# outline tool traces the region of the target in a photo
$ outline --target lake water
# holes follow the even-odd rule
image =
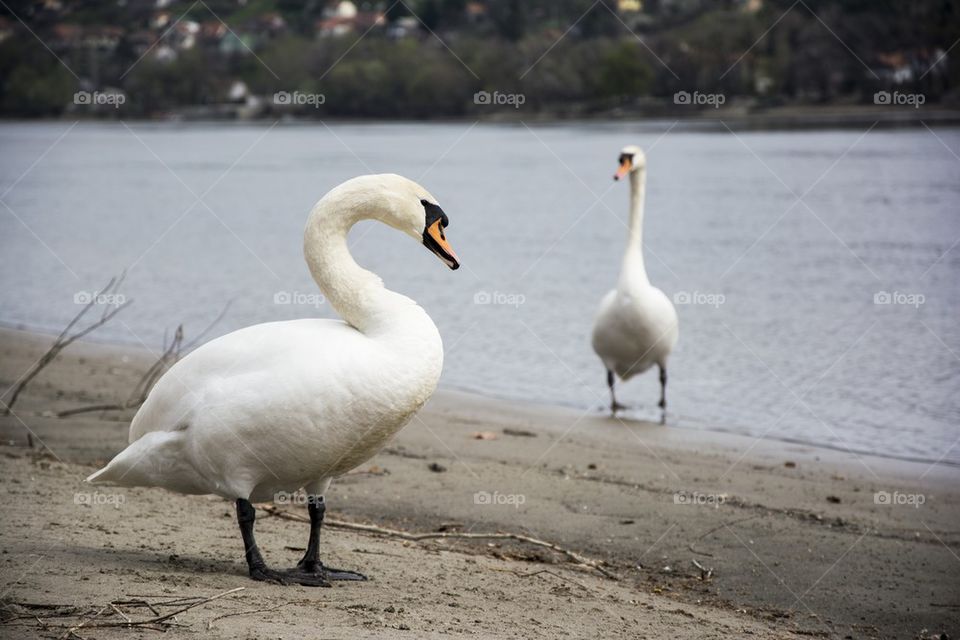
[[[603,369],[590,347],[589,334],[597,304],[616,279],[626,234],[628,186],[611,181],[620,147],[633,142],[647,149],[649,170],[645,240],[649,278],[671,297],[686,294],[695,304],[677,305],[681,336],[670,363],[670,425],[718,429],[906,458],[960,463],[960,247],[960,129],[780,131],[741,132],[656,122],[641,124],[536,126],[455,124],[217,125],[58,123],[0,124],[0,252],[3,324],[58,330],[78,311],[75,295],[94,291],[114,274],[129,270],[123,293],[135,302],[95,337],[158,349],[165,333],[183,321],[189,340],[233,300],[216,334],[261,321],[334,314],[309,295],[317,292],[300,255],[306,212],[329,188],[357,174],[390,171],[419,180],[437,196],[452,221],[447,233],[464,266],[451,273],[433,255],[394,231],[367,222],[353,230],[350,243],[359,262],[383,276],[388,286],[417,299],[437,322],[447,347],[442,386],[599,412],[608,401]],[[653,372],[620,386],[619,400],[637,407],[632,416],[657,418],[658,383]],[[891,304],[874,304],[881,291],[890,293]],[[300,304],[275,304],[286,296]]]

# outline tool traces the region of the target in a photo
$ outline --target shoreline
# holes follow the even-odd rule
[[[757,449],[758,442],[765,444],[757,450],[766,451],[776,450],[780,447],[799,447],[808,455],[821,456],[838,464],[857,464],[857,458],[873,461],[877,465],[888,466],[892,472],[900,469],[902,473],[909,473],[915,464],[924,470],[934,467],[954,468],[960,475],[960,464],[949,460],[885,455],[873,452],[768,435],[754,436],[739,430],[746,427],[728,426],[700,426],[688,424],[671,424],[668,420],[667,429],[688,431],[695,435],[690,438],[733,449],[737,445]],[[441,385],[436,392],[441,397],[448,395],[458,395],[475,400],[474,404],[499,404],[519,411],[542,412],[554,411],[576,417],[582,414],[593,418],[606,419],[608,414],[605,408],[587,408],[534,399],[511,398],[472,389]],[[0,332],[11,331],[23,334],[25,338],[36,337],[55,338],[59,331],[28,327],[22,323],[8,323],[0,320]],[[84,337],[84,343],[125,350],[144,351],[141,345],[109,340],[98,340],[95,333]],[[621,416],[622,422],[640,424],[655,424],[647,420]]]
[[[312,622],[354,637],[433,637],[461,633],[492,637],[634,637],[719,638],[748,635],[759,638],[927,638],[960,631],[960,586],[955,579],[955,549],[960,548],[960,472],[955,467],[857,457],[825,449],[590,415],[557,407],[538,407],[448,390],[439,391],[384,451],[330,487],[329,517],[408,531],[515,532],[545,540],[602,562],[620,578],[614,582],[538,549],[510,544],[443,541],[419,544],[334,529],[324,534],[323,551],[336,564],[373,574],[373,582],[316,590],[251,583],[247,578],[230,503],[211,496],[182,496],[155,489],[97,489],[122,507],[78,504],[75,496],[94,492],[82,478],[125,446],[131,412],[86,413],[59,420],[55,411],[124,398],[154,358],[141,349],[79,341],[63,351],[24,391],[12,417],[0,418],[0,490],[6,492],[0,525],[6,574],[18,577],[7,600],[78,605],[126,593],[217,593],[231,587],[246,587],[244,602],[219,604],[190,621],[234,611],[289,605],[282,614],[221,620],[212,637],[309,635]],[[9,387],[45,350],[49,336],[0,328],[0,385]],[[268,563],[294,562],[306,532],[302,524],[261,516],[258,526]],[[25,449],[26,428],[47,448]]]
[[[900,128],[928,126],[960,126],[960,107],[938,106],[921,108],[896,108],[865,104],[814,107],[803,105],[756,109],[738,106],[687,112],[666,104],[657,108],[637,111],[621,110],[564,116],[557,113],[544,112],[522,114],[506,109],[487,114],[466,114],[458,117],[377,119],[330,116],[321,118],[309,118],[280,114],[243,118],[207,117],[187,117],[182,114],[165,114],[127,118],[99,117],[82,114],[49,118],[1,118],[0,122],[7,124],[53,123],[61,122],[116,123],[120,121],[145,124],[190,126],[194,125],[255,126],[273,122],[288,126],[306,126],[328,123],[347,125],[417,125],[477,123],[491,125],[513,126],[527,123],[543,126],[585,125],[590,126],[605,123],[615,126],[627,124],[647,125],[676,122],[679,129],[710,129],[725,133],[730,128],[736,130],[804,131],[814,129],[846,129],[874,125],[880,128]]]

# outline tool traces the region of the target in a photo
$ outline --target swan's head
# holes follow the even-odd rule
[[[449,224],[448,217],[439,205],[436,198],[424,188],[411,180],[395,174],[386,174],[378,177],[382,179],[382,186],[393,206],[386,209],[383,221],[419,241],[442,260],[450,269],[455,270],[460,266],[457,256],[446,239],[444,230]]]
[[[645,155],[641,148],[635,145],[628,145],[622,149],[619,158],[619,168],[614,175],[614,180],[619,180],[632,171],[636,171],[644,169],[646,165],[646,160]]]
[[[344,183],[332,191],[331,195],[338,206],[353,207],[359,217],[373,217],[419,241],[442,260],[452,270],[459,269],[459,260],[445,236],[445,229],[449,223],[447,215],[439,205],[436,198],[420,185],[404,177],[394,174],[381,174],[357,177]]]
[[[448,226],[449,222],[447,215],[431,196],[427,194],[419,202],[422,207],[421,215],[417,219],[415,223],[419,225],[422,219],[420,239],[424,245],[442,260],[450,269],[455,270],[460,266],[457,256],[446,239],[444,229]]]

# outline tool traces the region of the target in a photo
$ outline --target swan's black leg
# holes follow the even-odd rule
[[[251,503],[244,499],[238,499],[236,503],[237,517],[244,545],[246,559],[250,575],[255,580],[283,582],[278,576],[271,576],[256,543],[254,535],[255,509]]]
[[[319,539],[325,512],[325,502],[323,496],[316,496],[310,495],[308,499],[308,510],[310,518],[311,526],[308,544],[304,557],[298,562],[297,567],[286,574],[291,580],[296,580],[298,575],[310,575],[319,576],[327,580],[367,580],[366,576],[356,572],[326,567],[318,560]]]
[[[309,538],[307,548],[304,556],[298,563],[296,567],[305,571],[314,572],[319,571],[320,565],[318,560],[319,542],[319,536],[323,518],[325,511],[325,503],[322,496],[317,499],[320,503],[315,503],[315,499],[311,498],[308,503],[308,510],[311,522]]]
[[[661,424],[665,424],[666,416],[666,396],[667,374],[665,366],[659,364],[659,375],[661,386],[661,396],[659,406],[662,409]]]
[[[615,379],[613,371],[607,369],[607,383],[610,391],[611,401],[610,407],[612,416],[615,416],[618,410],[627,408],[616,401],[614,389]]]
[[[240,528],[245,550],[245,554],[250,576],[253,580],[271,582],[283,585],[294,583],[310,586],[331,586],[328,582],[319,575],[307,574],[300,576],[292,576],[269,569],[264,561],[256,543],[254,535],[255,509],[247,499],[238,499],[236,503],[237,517]]]

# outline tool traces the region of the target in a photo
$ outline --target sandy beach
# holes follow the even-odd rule
[[[616,580],[544,547],[504,540],[431,539],[420,542],[331,527],[323,534],[321,554],[329,564],[364,571],[372,580],[365,583],[340,583],[330,590],[275,586],[248,580],[232,505],[218,497],[177,495],[154,489],[115,489],[85,485],[83,478],[125,446],[131,412],[86,413],[58,419],[54,412],[125,398],[156,355],[127,347],[77,342],[28,385],[11,416],[2,417],[2,620],[2,637],[66,637],[71,626],[83,638],[153,637],[151,629],[99,626],[155,616],[146,605],[113,604],[122,601],[145,600],[162,616],[184,603],[244,588],[182,612],[167,632],[175,637],[284,638],[473,636],[531,638],[581,637],[682,638],[928,638],[960,634],[960,468],[898,461],[780,442],[609,418],[599,413],[505,402],[442,389],[384,452],[333,486],[328,498],[329,518],[412,532],[507,532],[532,536],[594,560]],[[268,562],[278,567],[295,564],[306,541],[306,524],[261,513],[257,533]],[[0,331],[0,385],[10,387],[48,347],[52,337],[8,329]],[[302,505],[278,505],[298,517],[306,514]]]

